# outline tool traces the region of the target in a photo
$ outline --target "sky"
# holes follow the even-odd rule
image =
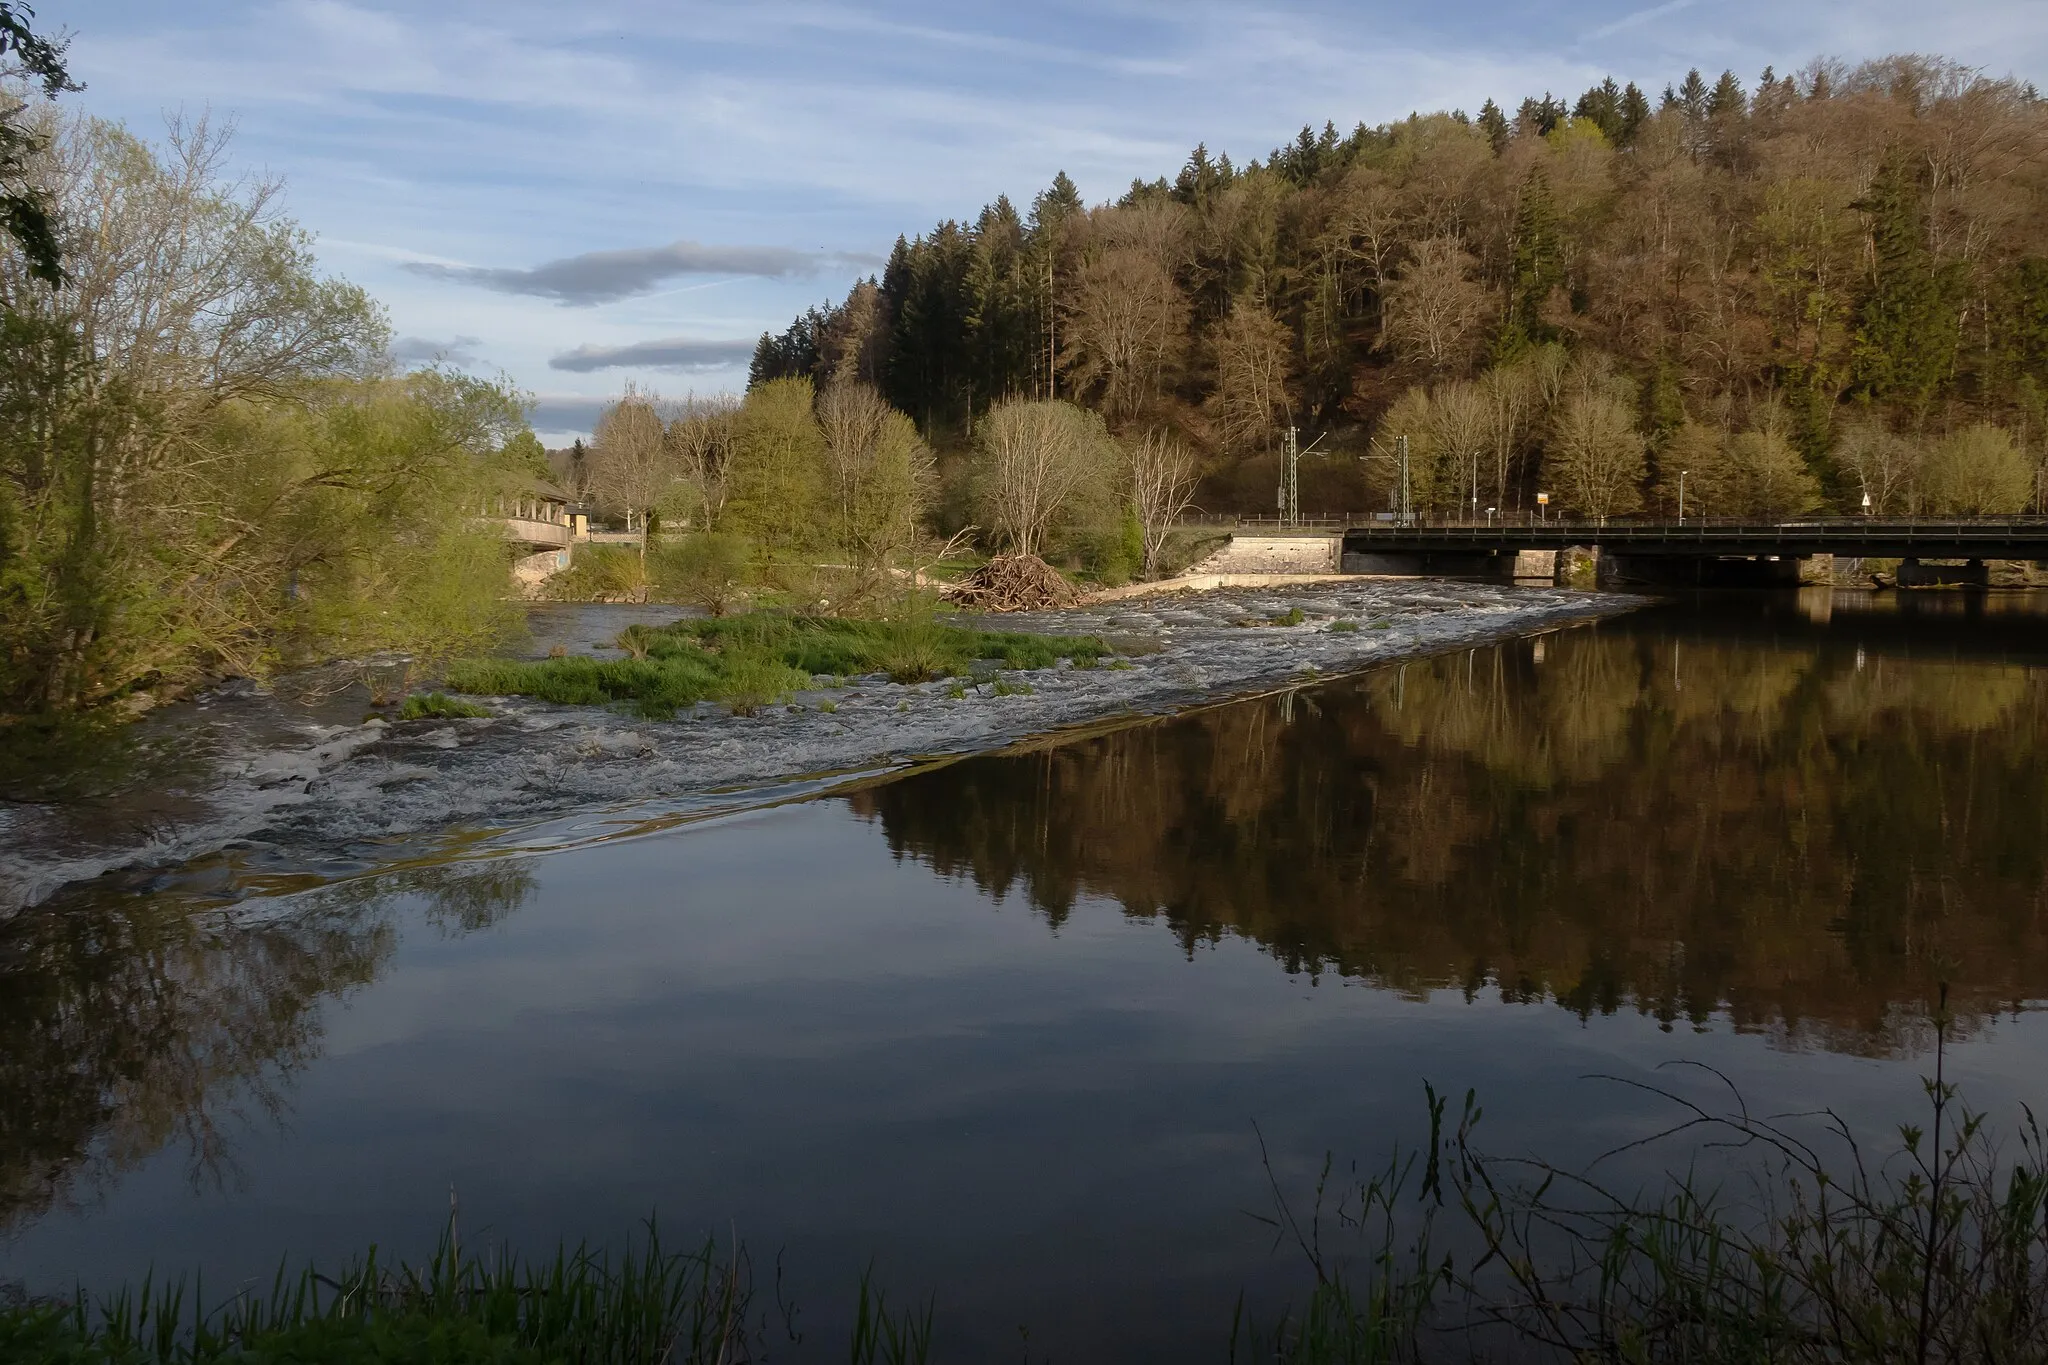
[[[1568,99],[1608,74],[1656,93],[1691,67],[1734,70],[1750,87],[1767,63],[1785,72],[1821,55],[1855,61],[1902,50],[1934,53],[2048,86],[2048,0],[1437,0],[1400,4],[1374,0],[1103,0],[655,3],[650,0],[39,0],[40,25],[70,31],[76,105],[154,138],[176,117],[231,121],[236,171],[283,178],[288,212],[314,234],[322,268],[364,286],[387,308],[401,362],[435,360],[511,382],[534,398],[533,426],[552,445],[588,430],[600,405],[629,381],[670,396],[741,389],[754,340],[880,269],[893,242],[1008,193],[1021,208],[1063,168],[1091,203],[1117,198],[1134,178],[1172,177],[1197,141],[1242,163],[1290,139],[1303,124],[1350,126],[1552,92]]]

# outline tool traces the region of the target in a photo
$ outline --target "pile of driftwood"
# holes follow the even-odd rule
[[[1050,565],[1034,555],[998,555],[965,576],[945,592],[946,599],[958,605],[994,612],[1037,610],[1078,606],[1084,594]]]

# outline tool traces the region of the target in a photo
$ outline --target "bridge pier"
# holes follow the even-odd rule
[[[1904,558],[1900,562],[1896,580],[1900,587],[1945,586],[1988,587],[1990,582],[1988,565],[1983,559],[1970,559],[1963,565],[1925,563],[1917,558]]]

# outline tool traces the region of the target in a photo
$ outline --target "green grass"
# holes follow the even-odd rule
[[[436,692],[425,694],[415,694],[407,697],[396,715],[399,721],[430,719],[461,719],[489,717],[492,713],[484,707]]]
[[[1355,620],[1341,619],[1333,622],[1329,628],[1332,633],[1356,633],[1361,628]]]
[[[762,1358],[769,1341],[746,1249],[709,1242],[689,1253],[666,1252],[651,1225],[645,1247],[614,1259],[582,1248],[530,1263],[504,1254],[460,1256],[449,1235],[425,1266],[387,1265],[373,1253],[333,1277],[309,1267],[294,1278],[281,1268],[268,1289],[233,1293],[211,1306],[202,1285],[179,1281],[97,1300],[0,1306],[0,1361],[53,1365],[567,1365],[723,1365]],[[847,1358],[856,1365],[911,1365],[929,1358],[931,1307],[891,1311],[885,1294],[865,1275],[860,1282]]]
[[[1287,611],[1269,618],[1270,624],[1289,627],[1301,625],[1307,617],[1299,607],[1290,607]]]
[[[665,716],[702,701],[723,702],[744,715],[812,685],[813,678],[883,673],[896,683],[915,683],[968,675],[978,662],[1009,669],[1049,669],[1062,657],[1090,667],[1114,652],[1102,639],[972,629],[944,624],[922,616],[889,620],[848,620],[756,611],[739,617],[686,619],[664,627],[632,626],[617,641],[631,657],[620,660],[561,658],[529,662],[492,659],[462,662],[449,670],[449,689],[474,695],[523,695],[561,704],[631,703],[649,716]]]

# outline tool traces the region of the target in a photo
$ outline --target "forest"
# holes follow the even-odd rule
[[[1819,512],[1963,515],[2040,511],[2048,422],[2048,106],[2031,83],[1991,77],[1939,57],[1907,56],[1710,81],[1697,70],[1656,97],[1609,78],[1570,102],[1548,95],[1351,130],[1326,125],[1241,166],[1199,144],[1173,176],[1135,182],[1117,202],[1089,207],[1064,173],[1020,210],[1009,197],[897,243],[884,272],[759,341],[750,379],[869,384],[915,422],[946,468],[974,449],[991,409],[1016,399],[1063,400],[1091,409],[1119,439],[1172,438],[1199,456],[1201,511],[1256,514],[1274,509],[1283,430],[1301,430],[1303,510],[1350,513],[1389,506],[1388,437],[1409,437],[1412,506],[1436,517],[1526,512],[1540,489],[1566,510],[1597,517],[1674,511],[1681,470],[1690,511],[1710,518]]]

